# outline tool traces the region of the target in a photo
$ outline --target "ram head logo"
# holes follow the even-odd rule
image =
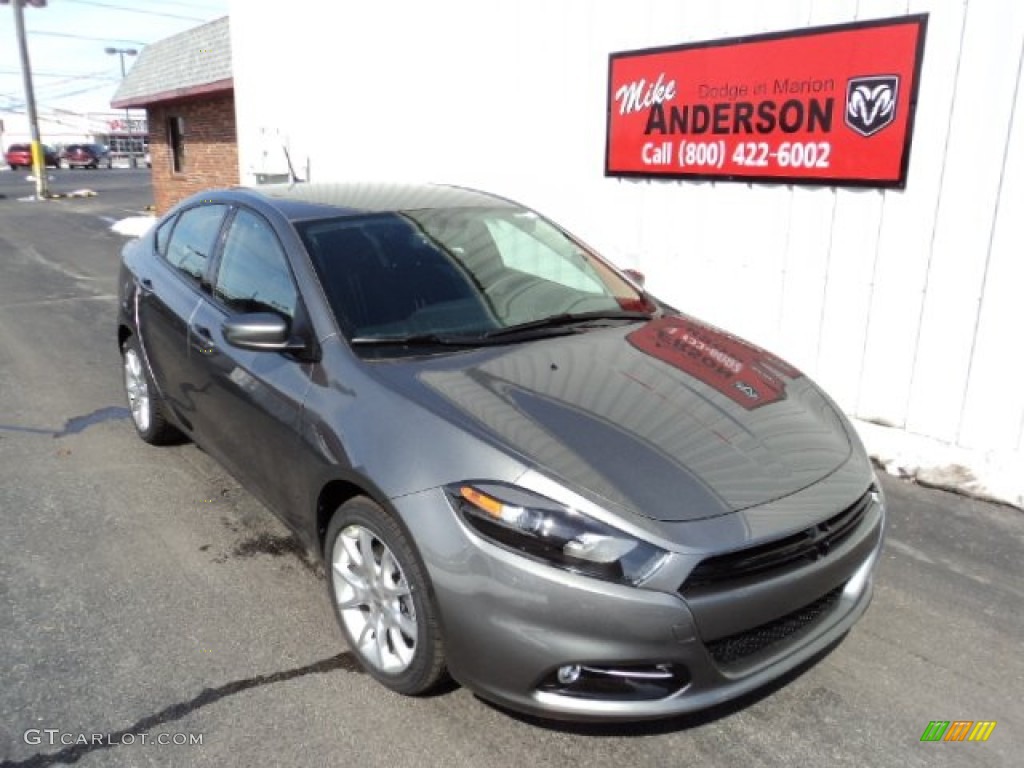
[[[864,137],[870,137],[892,123],[896,115],[899,86],[899,77],[894,74],[884,76],[868,76],[852,78],[848,81],[845,120],[850,128]]]

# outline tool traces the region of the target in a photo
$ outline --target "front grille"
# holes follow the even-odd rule
[[[755,575],[767,576],[791,570],[804,564],[820,559],[843,543],[862,520],[871,504],[874,489],[867,492],[856,502],[835,516],[813,527],[779,540],[706,559],[696,566],[682,587],[684,596],[694,589],[720,586]]]
[[[844,586],[840,586],[811,603],[782,617],[752,629],[708,643],[707,646],[716,663],[723,667],[734,664],[766,649],[777,643],[807,630],[838,603]]]

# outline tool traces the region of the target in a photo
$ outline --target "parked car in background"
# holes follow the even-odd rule
[[[20,167],[25,168],[32,168],[31,148],[29,144],[11,144],[5,154],[5,161],[13,171]],[[44,163],[46,167],[62,168],[61,155],[53,148],[43,144],[44,158]]]
[[[840,410],[807,376],[768,352],[666,305],[577,239],[537,213],[500,197],[452,186],[304,184],[206,191],[179,204],[122,253],[117,334],[127,399],[138,435],[150,444],[190,437],[276,512],[325,563],[327,589],[348,648],[374,679],[402,694],[422,694],[450,675],[483,697],[512,708],[549,717],[603,720],[656,718],[706,708],[757,689],[817,657],[840,640],[867,608],[884,531],[885,503],[864,448]]]
[[[98,169],[101,165],[107,168],[112,168],[112,158],[108,147],[98,144],[70,144],[64,150],[62,155],[70,168],[79,167],[91,169]]]

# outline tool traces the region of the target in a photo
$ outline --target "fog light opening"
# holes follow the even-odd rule
[[[542,692],[587,699],[628,701],[657,700],[674,694],[686,687],[690,682],[689,673],[685,666],[664,662],[655,664],[632,665],[570,664],[560,666],[542,681],[538,689]]]
[[[557,674],[558,682],[563,685],[572,685],[578,681],[582,672],[582,667],[579,665],[564,665],[558,669]]]

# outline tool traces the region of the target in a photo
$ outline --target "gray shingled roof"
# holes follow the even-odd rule
[[[232,79],[232,64],[228,17],[224,17],[157,42],[145,47],[115,93],[111,105],[116,108],[136,107],[186,96],[190,93],[208,91],[210,86]]]

